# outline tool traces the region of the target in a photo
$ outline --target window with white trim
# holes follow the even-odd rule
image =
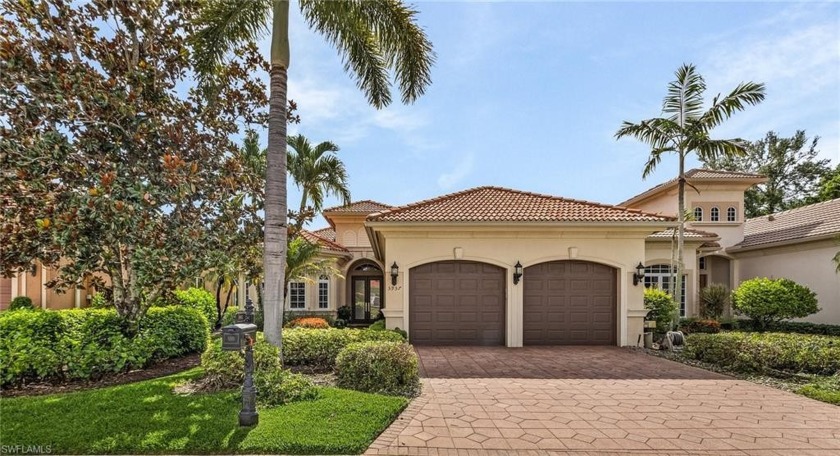
[[[727,210],[727,221],[730,222],[735,222],[737,219],[737,210],[733,207],[729,207]]]
[[[694,212],[694,217],[695,221],[702,221],[703,219],[703,209],[700,207],[695,207]]]
[[[645,271],[644,284],[645,288],[655,288],[660,289],[670,294],[673,287],[673,283],[676,278],[676,267],[671,268],[668,264],[660,264],[645,267]],[[685,302],[686,276],[683,275],[680,297],[680,304],[679,309],[681,317],[685,317]]]
[[[318,284],[318,309],[329,309],[329,278],[323,274],[319,279]]]
[[[718,222],[720,218],[720,211],[718,207],[712,207],[710,213],[710,220],[713,222]]]
[[[304,282],[290,282],[288,291],[289,295],[289,309],[305,309],[306,305],[306,287]]]

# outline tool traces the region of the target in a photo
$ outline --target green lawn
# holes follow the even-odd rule
[[[200,375],[199,368],[177,375],[122,386],[51,396],[10,398],[0,400],[0,439],[3,445],[50,445],[52,453],[67,454],[240,453],[335,454],[361,453],[395,418],[408,402],[405,398],[374,395],[332,388],[321,388],[319,399],[268,409],[260,409],[260,424],[252,428],[240,428],[237,422],[240,405],[236,393],[179,395],[172,392],[173,386]]]

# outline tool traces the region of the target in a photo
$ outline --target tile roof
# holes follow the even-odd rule
[[[392,208],[393,206],[371,200],[363,200],[351,203],[347,205],[331,207],[323,210],[324,213],[353,213],[368,214],[385,210]]]
[[[319,236],[334,242],[336,242],[336,233],[334,227],[325,227],[325,228],[314,230],[313,233]]]
[[[766,179],[763,175],[748,173],[720,170],[714,170],[699,168],[695,168],[688,170],[685,174],[686,178],[689,182],[706,180],[709,181],[717,181],[722,180],[731,181],[733,180],[737,181],[741,180],[748,181],[763,181]],[[657,193],[662,190],[678,183],[678,177],[672,179],[657,185],[620,203],[623,206],[627,205],[642,197]]]
[[[484,186],[446,195],[387,210],[368,216],[367,221],[432,222],[649,222],[674,221],[673,217],[643,212],[638,210],[558,197],[489,186]]]
[[[718,234],[689,228],[684,229],[684,235],[686,239],[696,239],[700,240],[705,239],[719,239]],[[648,236],[647,239],[671,239],[671,238],[677,230],[676,228],[671,228],[657,232]]]
[[[744,226],[744,240],[733,248],[737,249],[788,241],[805,240],[809,238],[836,235],[840,234],[840,198],[756,218],[746,219]]]
[[[337,252],[345,253],[349,253],[349,250],[333,241],[312,232],[305,230],[301,230],[301,236],[309,242],[320,246],[322,250],[332,251]]]

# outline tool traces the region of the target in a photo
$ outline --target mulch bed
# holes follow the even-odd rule
[[[147,368],[112,375],[93,381],[73,381],[61,384],[41,383],[33,383],[24,385],[20,387],[0,390],[0,397],[30,396],[63,393],[99,388],[129,383],[161,377],[177,373],[198,366],[200,362],[200,354],[194,354],[184,357],[163,361]]]

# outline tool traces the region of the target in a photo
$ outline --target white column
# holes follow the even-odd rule
[[[11,298],[9,299],[13,299],[18,296],[19,296],[18,291],[18,274],[14,274],[11,278]]]
[[[75,287],[75,298],[74,296],[75,302],[75,307],[80,309],[81,305],[81,290],[77,287]]]
[[[48,269],[41,264],[40,266],[41,270],[40,278],[41,304],[42,309],[47,309],[47,299],[46,276]]]
[[[523,276],[517,285],[513,285],[513,278],[514,268],[510,267],[506,276],[508,293],[507,302],[506,347],[523,347],[523,333],[524,329],[523,320],[523,308],[524,286],[523,281],[528,280],[527,276]]]

